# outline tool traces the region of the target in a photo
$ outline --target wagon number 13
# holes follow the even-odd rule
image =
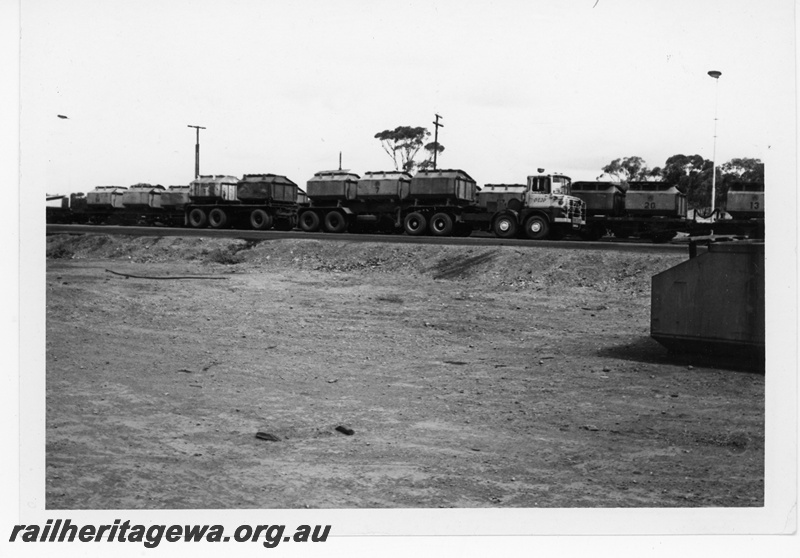
[[[759,205],[760,205],[758,201],[755,201],[751,202],[751,209],[757,210],[760,209]]]

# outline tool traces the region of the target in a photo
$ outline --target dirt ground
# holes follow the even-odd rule
[[[764,505],[764,375],[675,357],[649,338],[650,276],[683,261],[687,256],[519,247],[430,246],[285,239],[259,242],[193,238],[54,235],[47,238],[46,508],[56,509],[556,507],[730,507]]]

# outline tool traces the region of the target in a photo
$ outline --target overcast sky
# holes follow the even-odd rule
[[[28,168],[47,193],[86,191],[97,185],[186,184],[193,178],[195,131],[186,125],[206,126],[201,132],[201,174],[270,173],[284,174],[302,186],[318,170],[336,168],[341,150],[344,167],[359,173],[393,168],[374,133],[401,125],[432,127],[434,112],[442,115],[440,168],[462,168],[480,183],[521,182],[538,167],[569,174],[574,179],[594,179],[611,159],[638,154],[653,168],[677,152],[713,158],[715,93],[718,113],[717,163],[736,157],[768,158],[783,147],[774,126],[785,125],[794,102],[793,0],[744,1],[740,0],[506,0],[466,2],[435,0],[356,1],[176,0],[107,1],[103,0],[22,0],[21,80],[23,185]],[[710,69],[723,72],[718,83],[706,74]]]

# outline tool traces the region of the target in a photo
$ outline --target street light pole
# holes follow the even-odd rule
[[[205,127],[192,125],[188,125],[188,127],[196,129],[196,138],[195,161],[195,178],[199,178],[199,158],[200,154],[199,133],[200,129],[205,129]]]
[[[711,203],[711,219],[714,220],[715,210],[715,200],[716,170],[715,162],[716,156],[717,123],[718,91],[719,76],[720,78],[722,72],[716,71],[709,71],[708,74],[710,77],[714,78],[716,82],[715,87],[715,105],[714,128],[714,139],[712,161],[712,180]]]

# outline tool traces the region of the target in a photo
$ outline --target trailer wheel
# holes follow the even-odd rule
[[[254,209],[250,215],[250,224],[252,229],[259,230],[265,230],[270,228],[273,223],[273,218],[264,209]]]
[[[227,225],[228,221],[228,217],[224,210],[218,208],[214,208],[209,212],[208,217],[208,224],[213,228],[218,229],[223,228]]]
[[[512,238],[516,236],[517,232],[517,221],[514,215],[501,215],[495,220],[493,228],[494,233],[497,237],[504,238]]]
[[[299,225],[302,230],[306,232],[315,232],[319,229],[320,221],[319,217],[316,212],[312,211],[306,211],[299,216]]]
[[[416,212],[412,212],[405,217],[404,222],[404,228],[407,234],[414,236],[418,236],[424,234],[427,228],[427,221],[423,214]]]
[[[207,222],[207,215],[201,208],[195,208],[190,211],[188,218],[190,226],[194,228],[202,228],[206,226]]]
[[[452,235],[454,226],[453,218],[448,213],[438,213],[433,215],[430,221],[430,229],[432,234],[436,236],[448,236]]]
[[[539,215],[534,215],[527,219],[525,226],[525,231],[527,236],[531,239],[538,240],[542,240],[547,238],[549,234],[549,225],[547,220],[543,217]]]
[[[341,212],[333,210],[326,214],[324,222],[326,231],[332,233],[343,233],[347,227],[347,221],[345,217]]]

